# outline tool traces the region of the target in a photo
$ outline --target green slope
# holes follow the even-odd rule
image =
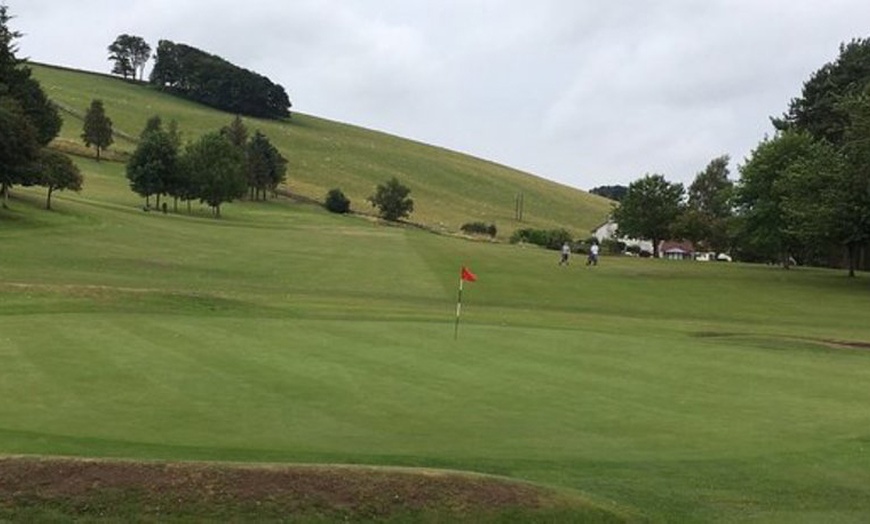
[[[365,200],[378,185],[394,175],[411,188],[416,210],[409,220],[446,232],[457,232],[463,223],[477,221],[496,224],[502,238],[507,238],[516,227],[566,228],[577,238],[586,238],[592,228],[605,219],[612,205],[606,199],[497,164],[440,148],[386,134],[322,119],[298,112],[287,122],[245,119],[249,130],[261,129],[289,161],[289,191],[322,201],[328,189],[339,187],[352,200],[352,210],[368,213],[374,211]],[[61,140],[80,143],[81,124],[80,117],[93,98],[102,99],[116,129],[124,135],[136,137],[150,116],[159,115],[164,121],[177,120],[186,140],[227,125],[233,116],[158,92],[143,85],[126,82],[114,77],[33,64],[34,75],[41,83],[51,99],[65,108]],[[522,193],[524,201],[523,223],[515,222],[515,198]],[[120,138],[112,149],[130,152],[136,145]]]
[[[870,386],[870,323],[870,278],[846,279],[841,272],[801,268],[787,272],[771,267],[605,257],[599,267],[558,267],[556,253],[504,244],[470,242],[409,228],[388,227],[285,200],[229,205],[221,221],[196,207],[192,215],[143,213],[126,187],[122,164],[76,159],[87,179],[82,194],[57,194],[53,213],[40,209],[43,188],[14,188],[11,209],[0,214],[0,453],[180,460],[334,463],[443,468],[496,474],[561,488],[629,515],[645,515],[657,521],[866,522],[870,517]],[[468,262],[480,279],[467,287],[459,340],[452,338],[458,266]]]
[[[558,267],[556,253],[500,243],[468,242],[411,228],[389,227],[286,200],[233,203],[217,221],[196,205],[192,213],[144,213],[127,187],[122,164],[76,158],[86,178],[82,193],[55,195],[53,213],[40,209],[44,188],[13,188],[11,206],[0,216],[0,453],[145,459],[325,463],[442,468],[495,474],[556,487],[621,514],[665,522],[870,522],[870,322],[870,278],[846,279],[840,271],[605,257],[599,267]],[[228,117],[111,79],[76,74],[53,89],[83,107],[100,88],[121,129],[137,128],[135,104],[168,104],[184,127],[212,129],[227,123]],[[290,124],[263,124],[263,129],[291,144],[356,144],[363,136],[378,137],[377,148],[457,155],[302,116]],[[480,280],[467,286],[459,339],[452,338],[459,264],[472,266]],[[339,159],[309,153],[309,162]],[[551,522],[584,518],[573,512]],[[68,73],[39,70],[40,77]]]

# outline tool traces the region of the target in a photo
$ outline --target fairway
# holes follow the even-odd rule
[[[221,221],[196,208],[193,215],[144,213],[126,186],[121,165],[78,160],[87,177],[83,193],[57,195],[55,213],[40,210],[41,189],[20,190],[0,221],[0,449],[3,453],[147,459],[346,464],[427,467],[495,474],[568,490],[637,518],[668,521],[861,522],[870,518],[870,278],[847,279],[841,272],[729,264],[685,263],[606,257],[598,267],[558,267],[558,254],[534,248],[468,241],[342,215],[283,200],[228,205]],[[459,269],[465,263],[480,279],[466,284],[460,338],[453,340],[453,318]]]

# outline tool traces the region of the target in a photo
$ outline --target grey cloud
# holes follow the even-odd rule
[[[16,26],[27,33],[20,48],[38,60],[108,72],[105,48],[120,32],[139,34],[154,44],[162,37],[194,45],[266,75],[286,86],[298,111],[370,127],[470,153],[577,187],[629,182],[649,171],[686,183],[715,156],[728,153],[737,164],[770,129],[768,116],[781,114],[812,72],[836,57],[840,42],[866,35],[870,4],[857,0],[767,0],[668,0],[657,2],[579,2],[571,0],[451,0],[410,2],[395,0],[253,0],[247,3],[225,0],[131,0],[122,4],[105,0],[83,0],[73,3],[50,0],[29,0],[10,3]]]

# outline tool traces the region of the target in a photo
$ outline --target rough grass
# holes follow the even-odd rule
[[[141,462],[47,458],[7,458],[0,459],[0,518],[12,520],[77,520],[174,521],[178,520],[267,521],[321,522],[325,521],[432,522],[489,522],[578,519],[588,522],[624,522],[625,518],[579,497],[547,488],[500,478],[444,471],[340,466],[256,466],[237,464]]]

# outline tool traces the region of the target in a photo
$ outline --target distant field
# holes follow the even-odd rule
[[[143,213],[127,188],[122,165],[78,160],[87,177],[83,193],[57,195],[55,212],[41,211],[42,189],[15,189],[10,211],[0,211],[0,449],[3,453],[146,459],[349,464],[443,468],[500,475],[555,487],[625,515],[662,521],[863,522],[870,520],[870,279],[865,273],[850,281],[841,272],[732,264],[686,263],[607,257],[596,267],[558,267],[556,252],[469,241],[337,215],[284,200],[228,205],[220,221],[195,206],[194,215]],[[464,263],[477,272],[480,281],[466,285],[459,340],[452,339],[459,266]]]
[[[289,122],[244,119],[250,131],[262,130],[288,160],[288,190],[322,201],[329,190],[337,187],[350,197],[355,211],[374,212],[365,199],[373,193],[376,186],[395,176],[411,189],[416,208],[410,220],[444,231],[456,233],[463,223],[478,221],[496,224],[502,238],[508,238],[517,227],[566,228],[577,238],[588,238],[591,229],[605,220],[612,206],[609,200],[494,163],[397,137],[294,112]],[[233,116],[160,93],[139,84],[128,83],[116,78],[33,64],[34,74],[52,99],[73,113],[65,113],[61,139],[68,144],[79,144],[82,124],[74,113],[83,114],[93,98],[102,99],[115,128],[127,136],[138,136],[148,118],[158,114],[164,121],[176,120],[185,139],[189,140],[229,124]],[[110,150],[130,152],[136,146],[133,142],[119,138]],[[516,222],[516,197],[523,194],[524,209],[523,222]]]

